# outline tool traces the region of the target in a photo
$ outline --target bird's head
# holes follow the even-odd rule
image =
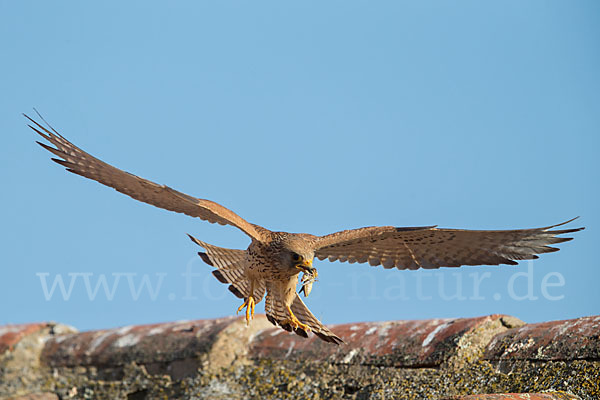
[[[312,266],[314,255],[303,255],[296,252],[291,252],[291,265],[301,271],[312,274],[315,268]]]
[[[312,274],[315,269],[312,264],[314,256],[314,250],[307,241],[301,238],[289,237],[283,243],[283,253],[282,251],[283,264],[299,270],[300,271]]]

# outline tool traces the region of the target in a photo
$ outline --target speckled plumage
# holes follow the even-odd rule
[[[308,309],[296,291],[300,272],[304,272],[304,284],[311,285],[316,277],[316,270],[312,266],[313,258],[332,261],[367,263],[373,266],[381,265],[385,268],[407,269],[453,267],[464,265],[485,265],[516,264],[516,260],[534,259],[540,254],[559,250],[550,245],[572,240],[558,235],[575,232],[585,228],[553,229],[568,222],[543,228],[493,231],[442,229],[432,226],[401,228],[389,226],[346,230],[323,236],[275,232],[248,222],[230,210],[214,202],[193,197],[118,169],[88,154],[67,140],[52,128],[48,129],[26,116],[35,125],[28,125],[55,147],[38,142],[44,148],[60,158],[52,160],[66,167],[68,171],[97,181],[137,200],[162,208],[223,225],[227,224],[238,228],[252,239],[247,250],[236,250],[217,247],[190,236],[193,241],[205,249],[200,255],[205,262],[216,268],[213,273],[221,282],[229,284],[229,289],[237,296],[245,300],[244,305],[253,310],[253,302],[259,303],[266,294],[265,307],[267,318],[274,324],[306,338],[310,330],[323,340],[338,344],[342,341],[318,320]],[[304,290],[305,296],[311,291],[309,285]]]

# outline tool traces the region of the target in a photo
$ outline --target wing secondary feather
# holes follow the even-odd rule
[[[475,230],[441,229],[434,226],[428,227],[401,228],[391,227],[371,227],[339,232],[320,237],[316,241],[315,256],[321,260],[327,259],[332,261],[368,263],[373,266],[382,265],[386,268],[411,269],[425,268],[432,269],[443,267],[457,267],[463,265],[483,265],[516,264],[518,260],[537,259],[539,254],[558,251],[558,248],[549,246],[573,239],[568,237],[557,237],[560,235],[579,231],[585,228],[559,229],[552,229],[573,221],[573,219],[556,225],[532,229],[510,230]]]

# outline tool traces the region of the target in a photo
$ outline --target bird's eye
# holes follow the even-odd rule
[[[298,261],[300,260],[300,256],[298,254],[294,253],[293,253],[292,257],[293,261]]]

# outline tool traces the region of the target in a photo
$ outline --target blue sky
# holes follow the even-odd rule
[[[595,252],[599,237],[600,63],[600,3],[593,1],[444,2],[440,1],[322,2],[11,2],[0,3],[0,62],[1,202],[0,324],[55,320],[83,329],[232,315],[241,303],[211,276],[185,232],[218,246],[245,249],[249,240],[234,228],[214,225],[142,204],[96,183],[65,172],[38,146],[21,113],[36,107],[55,128],[86,151],[125,170],[193,195],[222,203],[250,221],[275,230],[321,234],[369,225],[418,226],[422,225],[474,229],[506,229],[545,226],[581,215],[571,226],[587,226],[573,241],[561,245],[561,251],[515,267],[472,267],[434,271],[390,271],[363,265],[317,262],[319,279],[306,303],[324,323],[472,316],[503,312],[531,322],[600,314],[600,267]]]

